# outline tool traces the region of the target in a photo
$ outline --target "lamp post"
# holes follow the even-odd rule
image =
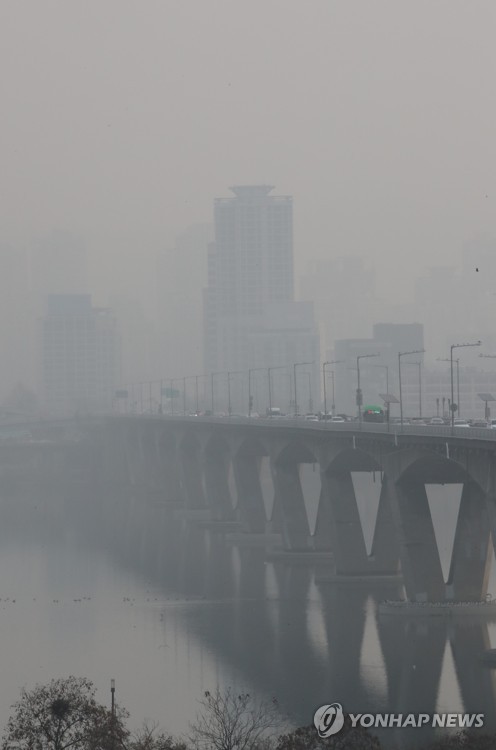
[[[456,364],[457,378],[457,408],[458,416],[460,413],[460,388],[459,369],[460,357],[453,360]],[[450,358],[437,358],[436,361],[450,362]],[[478,356],[484,356],[483,354]]]
[[[326,382],[326,366],[333,364],[342,363],[342,360],[335,360],[331,361],[323,362],[323,384],[324,406],[324,419],[327,415],[327,405]],[[331,408],[332,412],[332,416],[335,416],[334,391],[334,372],[332,372],[332,406]]]
[[[400,418],[401,430],[403,430],[403,412],[402,391],[401,368],[401,357],[405,356],[419,353],[420,354],[425,352],[424,348],[423,350],[415,350],[403,352],[398,352],[398,372],[399,384],[400,406]]]
[[[285,365],[280,366],[273,366],[267,368],[268,382],[268,388],[269,410],[269,418],[272,417],[272,391],[271,372],[275,370],[286,369]]]
[[[248,370],[248,416],[251,417],[253,401],[251,390],[251,373],[258,371],[265,370],[265,367],[259,367],[257,368],[252,368]]]
[[[458,406],[454,402],[454,389],[453,366],[453,350],[456,348],[465,348],[469,347],[480,346],[482,342],[479,339],[477,342],[471,343],[455,344],[451,345],[450,350],[450,368],[451,390],[451,401],[450,405],[451,415],[451,424],[452,430],[454,427],[454,414]]]
[[[361,430],[362,422],[362,415],[361,408],[363,401],[361,389],[360,374],[360,359],[367,358],[376,357],[380,357],[379,353],[375,353],[373,354],[369,354],[359,355],[356,357],[357,365],[357,388],[356,399],[358,411],[358,416],[360,427]]]
[[[295,363],[293,364],[294,378],[294,389],[295,411],[295,417],[297,418],[298,414],[297,399],[297,389],[296,372],[296,368],[300,366],[313,365],[314,361],[310,362],[303,362]]]

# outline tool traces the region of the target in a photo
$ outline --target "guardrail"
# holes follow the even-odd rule
[[[117,419],[129,418],[144,420],[153,420],[210,424],[257,427],[267,427],[273,429],[280,429],[285,427],[303,429],[307,432],[316,431],[320,432],[351,433],[357,434],[364,433],[388,434],[399,437],[403,435],[420,436],[428,436],[475,440],[483,440],[492,442],[496,440],[496,431],[488,428],[454,427],[447,425],[401,425],[397,423],[392,424],[382,423],[352,422],[334,423],[327,421],[315,421],[307,420],[303,417],[296,418],[278,417],[269,418],[239,417],[216,417],[169,415],[147,415],[112,415]]]

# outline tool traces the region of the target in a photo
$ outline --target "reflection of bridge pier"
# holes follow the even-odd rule
[[[451,694],[440,701],[439,691],[447,646],[451,648],[462,706],[461,711],[471,714],[485,714],[484,730],[494,731],[496,724],[496,692],[495,675],[485,667],[480,658],[489,643],[488,626],[485,620],[463,615],[455,618],[431,617],[404,618],[379,615],[377,619],[378,632],[387,675],[388,691],[388,711],[396,713],[423,713],[432,714],[438,712],[459,713],[456,684],[451,683]],[[432,728],[426,728],[412,730],[412,736],[425,742],[434,735]],[[398,740],[405,734],[404,730],[395,730],[395,735]]]
[[[453,620],[449,628],[449,636],[455,668],[465,711],[469,713],[483,713],[485,717],[485,729],[489,731],[496,731],[496,675],[494,670],[489,668],[482,662],[481,657],[490,646],[488,627],[485,621],[458,619]]]
[[[320,590],[325,624],[328,653],[327,674],[327,693],[330,702],[337,700],[342,703],[347,712],[359,712],[366,706],[370,705],[361,682],[360,664],[366,615],[367,589],[363,587],[349,587],[344,584],[325,584]]]
[[[387,675],[388,695],[388,711],[395,714],[424,713],[431,715],[437,711],[438,706],[439,688],[446,645],[447,632],[445,618],[432,618],[404,621],[393,618],[379,617],[377,623],[378,632]],[[433,737],[433,730],[429,727],[411,730],[416,738],[424,742]],[[405,735],[410,735],[410,731],[403,729],[391,729],[399,742]]]
[[[128,564],[146,575],[150,582],[182,600],[178,616],[183,618],[189,633],[208,647],[237,679],[250,681],[265,697],[275,695],[296,724],[309,724],[316,706],[336,700],[353,712],[433,713],[438,710],[459,712],[457,692],[439,698],[444,656],[447,644],[451,646],[463,709],[470,713],[485,713],[490,730],[496,697],[493,672],[477,659],[488,646],[487,623],[467,617],[462,619],[414,618],[375,616],[373,602],[398,596],[398,585],[326,583],[319,586],[316,597],[311,567],[266,563],[263,551],[252,547],[233,547],[223,536],[176,519],[165,503],[160,507],[135,496],[133,515],[129,515],[129,539],[125,541],[112,532],[108,538]],[[408,732],[385,729],[380,739],[404,743],[408,737],[429,739],[429,730]],[[385,668],[387,691],[370,674],[370,666],[382,672],[382,663],[377,662],[375,651],[375,626]],[[103,517],[108,530],[113,530],[114,510],[120,501],[120,492]],[[138,540],[147,538],[140,550]]]

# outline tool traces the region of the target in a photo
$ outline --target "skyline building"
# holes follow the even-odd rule
[[[419,351],[424,349],[423,325],[418,323],[378,323],[373,325],[373,334],[371,338],[339,340],[335,342],[333,359],[340,363],[334,365],[335,371],[336,399],[340,409],[350,415],[357,414],[356,391],[358,385],[357,358],[360,355],[360,383],[363,396],[363,405],[370,404],[382,405],[380,394],[388,393],[399,397],[398,365],[398,353],[409,351]],[[419,409],[419,394],[418,381],[422,382],[424,357],[422,352],[402,359],[402,378],[403,404],[405,413],[417,414]]]
[[[320,403],[319,369],[320,365],[319,335],[314,322],[312,304],[294,301],[293,202],[291,196],[270,195],[274,187],[267,185],[232,186],[233,197],[215,199],[214,206],[215,239],[208,247],[208,284],[204,294],[204,360],[206,373],[240,373],[233,385],[233,401],[238,409],[247,410],[248,396],[242,373],[248,373],[249,368],[265,369],[272,367],[287,371],[274,376],[273,405],[294,408],[294,395],[291,400],[288,395],[294,392],[293,367],[296,362],[308,362],[310,402]],[[226,390],[218,378],[219,388]],[[228,389],[231,393],[230,375]]]
[[[91,295],[81,294],[48,295],[45,313],[40,322],[40,348],[42,399],[44,409],[51,415],[69,415],[77,413],[111,412],[119,375],[120,352],[116,320],[110,308],[92,308]]]

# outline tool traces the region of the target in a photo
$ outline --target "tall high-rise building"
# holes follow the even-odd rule
[[[110,411],[119,377],[119,341],[116,320],[110,309],[92,308],[90,295],[69,294],[65,295],[50,295],[47,300],[46,312],[40,322],[41,375],[42,383],[43,405],[48,413],[56,415],[68,415],[76,412],[89,413]]]
[[[214,207],[215,238],[208,248],[208,284],[204,297],[204,322],[205,366],[206,372],[247,372],[250,367],[267,368],[272,366],[287,370],[287,380],[291,379],[294,362],[314,362],[309,368],[311,397],[309,401],[320,403],[319,374],[319,336],[314,322],[312,304],[294,301],[293,240],[293,206],[291,196],[270,195],[274,187],[265,185],[231,187],[234,197],[216,199]],[[241,406],[246,402],[246,393],[242,396],[239,387]],[[288,395],[292,391],[288,384],[285,391]]]

